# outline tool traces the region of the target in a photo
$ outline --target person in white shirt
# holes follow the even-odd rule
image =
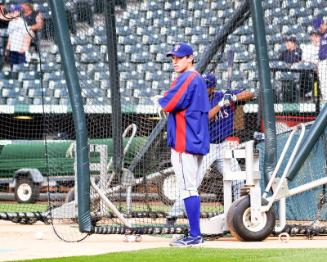
[[[23,18],[19,15],[21,10],[21,6],[17,5],[14,10],[11,11],[14,13],[18,13],[9,22],[7,31],[8,35],[8,40],[6,49],[9,54],[9,61],[10,65],[25,63],[26,61],[26,53],[29,49],[31,41],[34,36],[34,32],[27,26]]]
[[[309,62],[317,65],[319,60],[318,53],[319,55],[320,39],[320,35],[318,31],[314,31],[314,30],[310,32],[310,43],[306,44],[302,46],[302,61]]]
[[[307,71],[301,74],[300,85],[300,97],[301,97],[305,100],[311,97],[313,93],[313,88],[315,79],[316,80],[318,80],[318,68],[319,58],[320,38],[320,34],[317,30],[313,30],[309,33],[310,37],[310,43],[301,46],[302,50],[302,61],[308,63],[312,64],[317,69],[312,72]]]

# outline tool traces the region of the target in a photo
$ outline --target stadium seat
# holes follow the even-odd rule
[[[3,71],[2,73],[1,71],[1,75],[3,79],[13,80],[17,80],[18,78],[18,72],[8,71]]]
[[[106,94],[105,90],[98,88],[94,87],[96,88],[82,88],[81,92],[82,96],[88,98],[92,98],[105,97],[105,92]]]
[[[32,101],[32,104],[35,105],[42,105],[43,104],[42,100],[43,101],[41,97],[34,97]]]
[[[89,79],[94,77],[94,72],[90,71],[78,71],[79,80],[82,81],[84,81],[89,80]]]
[[[32,103],[32,99],[28,97],[20,95],[18,97],[17,95],[16,101],[16,105],[30,105]]]
[[[71,43],[76,46],[78,45],[83,46],[81,45],[86,45],[90,44],[91,40],[90,42],[91,38],[89,36],[83,35],[73,35],[75,36],[71,36]]]
[[[54,63],[50,61],[50,62],[47,60],[42,62],[45,62],[43,63],[38,65],[38,69],[37,69],[38,71],[42,70],[45,74],[46,71],[47,73],[55,71],[60,71],[61,69],[61,65],[56,63]]]
[[[109,79],[107,80],[100,80],[99,88],[100,87],[102,89],[109,89],[110,87],[110,83]],[[121,82],[123,82],[122,80]]]
[[[86,89],[99,88],[100,84],[100,82],[96,80],[92,80],[90,79],[88,80],[80,81],[80,86],[82,89]]]
[[[109,80],[109,69],[105,70],[99,71],[95,71],[94,76],[94,80],[99,81],[105,80]]]
[[[56,98],[63,98],[68,97],[68,92],[66,88],[54,88],[53,97]]]
[[[17,98],[15,97],[10,97],[6,99],[6,105],[13,105],[13,106],[17,105]]]
[[[1,79],[0,83],[0,87],[3,88],[14,89],[12,88],[20,87],[21,83],[21,82],[18,81],[13,79]]]
[[[56,80],[50,80],[49,83],[49,85],[48,85],[50,89],[65,89],[66,87],[66,81],[64,80],[54,81]]]
[[[40,74],[38,72],[34,71],[28,71],[24,72],[19,72],[18,77],[18,79],[19,81],[30,80],[40,79]]]
[[[67,106],[70,105],[70,102],[68,98],[66,97],[63,97],[59,98],[59,105]]]
[[[54,71],[52,72],[45,72],[43,75],[43,80],[48,81],[59,81],[64,79],[64,76],[62,71]]]
[[[141,105],[153,105],[153,102],[150,97],[139,97],[139,101],[138,104]]]
[[[306,17],[310,15],[312,15],[312,10],[310,9],[304,8],[306,7],[303,7],[299,8],[291,8],[289,11],[289,15],[293,17]]]
[[[44,91],[44,94],[41,88],[35,88],[33,89],[28,89],[28,93],[27,94],[29,98],[32,98],[41,97],[45,95],[46,95]],[[54,90],[47,89],[51,91],[50,95],[52,95],[52,91]]]
[[[14,72],[26,72],[31,71],[35,68],[31,68],[33,67],[28,63],[25,63],[21,64],[14,64],[12,70]]]
[[[87,53],[82,53],[80,59],[81,62],[86,63],[97,63],[103,61],[103,55],[99,52],[89,52]]]
[[[26,80],[22,81],[22,88],[26,89],[35,88],[39,89],[43,86],[41,86],[41,81],[38,79],[34,80]]]
[[[94,35],[93,43],[97,45],[106,45],[107,43],[107,36],[105,35],[96,35],[95,37]]]

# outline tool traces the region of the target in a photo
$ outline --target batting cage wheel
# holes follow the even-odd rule
[[[15,200],[19,203],[35,203],[39,198],[40,193],[39,190],[39,185],[35,184],[31,179],[24,177],[20,178],[17,178],[15,190]]]
[[[250,195],[248,195],[240,198],[233,203],[228,211],[227,218],[227,224],[229,229],[232,236],[242,241],[261,241],[265,239],[272,233],[275,226],[275,214],[272,208],[270,210],[263,214],[262,221],[259,223],[254,225],[251,221]],[[266,200],[262,198],[262,205],[267,204]]]

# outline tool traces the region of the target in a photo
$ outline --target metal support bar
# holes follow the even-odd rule
[[[285,168],[285,169],[275,190],[274,191],[273,195],[269,202],[267,206],[262,207],[262,211],[266,212],[267,211],[271,208],[273,203],[279,194],[282,187],[283,183],[285,180],[291,165],[295,157],[298,152],[300,145],[304,137],[305,131],[305,127],[302,123],[301,125],[301,133],[299,138]],[[296,130],[293,130],[289,139],[290,140],[292,139],[293,135]]]
[[[90,213],[90,197],[89,199],[90,185],[89,179],[90,175],[88,152],[86,118],[84,112],[83,104],[77,71],[75,64],[74,53],[70,39],[67,21],[65,14],[64,4],[62,0],[49,0],[53,20],[57,38],[56,37],[64,69],[67,86],[73,114],[76,138],[77,168],[78,180],[77,178],[78,198],[78,218],[79,230],[82,232],[92,232],[93,230]]]
[[[276,130],[274,112],[273,97],[273,93],[271,83],[270,71],[265,28],[264,14],[261,0],[249,0],[251,10],[253,25],[254,36],[256,53],[256,59],[258,66],[260,86],[259,90],[260,94],[259,96],[262,100],[262,106],[264,127],[265,131],[265,153],[264,157],[265,161],[264,171],[265,177],[268,181],[276,165],[277,153]]]
[[[106,196],[101,189],[99,189],[94,180],[95,179],[91,179],[91,184],[92,186],[99,195],[101,200],[102,200],[105,205],[112,210],[115,215],[119,218],[122,223],[124,223],[124,225],[128,227],[132,227],[130,223],[119,211],[116,207]]]

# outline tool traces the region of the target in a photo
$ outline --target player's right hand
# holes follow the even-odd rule
[[[233,103],[235,103],[237,100],[237,96],[233,94],[230,92],[226,91],[226,93],[224,95],[223,100],[227,100]]]
[[[163,97],[162,95],[158,95],[151,97],[151,99],[154,105],[155,113],[156,111],[161,119],[163,118],[167,118],[167,114],[162,110],[162,108],[159,103],[159,99]]]

